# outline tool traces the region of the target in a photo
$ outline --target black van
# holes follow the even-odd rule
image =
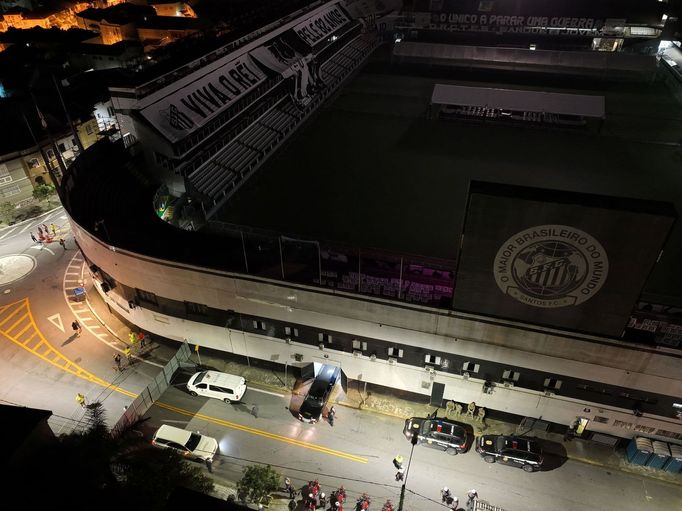
[[[487,463],[500,463],[521,468],[527,472],[534,472],[541,468],[543,461],[542,449],[537,441],[531,438],[513,436],[497,435],[484,435],[479,438],[476,446],[476,450]]]
[[[330,394],[340,375],[340,368],[332,365],[324,365],[315,378],[299,410],[298,418],[302,421],[310,423],[314,423],[318,421],[324,407],[325,406]]]
[[[422,444],[437,449],[442,450],[449,454],[454,455],[466,451],[468,439],[467,432],[464,425],[445,418],[423,418],[413,417],[405,421],[404,434],[410,440],[414,434],[418,434],[418,444]]]

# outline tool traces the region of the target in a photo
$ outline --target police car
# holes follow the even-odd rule
[[[543,461],[542,451],[538,442],[532,439],[523,437],[498,435],[483,435],[477,441],[476,450],[487,463],[500,463],[521,468],[527,472],[533,472],[539,470]]]
[[[405,421],[404,434],[410,440],[414,434],[418,434],[418,444],[422,444],[437,449],[442,450],[449,454],[454,455],[466,451],[468,439],[465,425],[443,418],[423,418],[413,417]]]

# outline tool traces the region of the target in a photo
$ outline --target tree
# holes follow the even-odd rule
[[[0,204],[0,219],[5,223],[10,223],[14,218],[14,214],[16,210],[15,205],[10,202],[4,202]]]
[[[36,200],[41,201],[47,200],[51,196],[55,193],[55,189],[54,185],[48,184],[40,184],[35,187],[33,191],[33,196]]]
[[[177,452],[170,449],[161,449],[151,446],[136,429],[140,422],[113,436],[106,426],[106,421],[101,403],[96,402],[86,406],[86,415],[80,422],[87,424],[86,430],[60,436],[55,444],[40,451],[39,462],[29,464],[26,469],[10,472],[3,482],[22,495],[22,502],[28,510],[48,506],[55,495],[67,491],[79,500],[75,509],[95,508],[102,509],[144,509],[148,511],[165,509],[169,496],[176,486],[182,486],[197,491],[207,493],[213,490],[213,482],[203,474],[199,465],[185,461]],[[41,491],[35,491],[35,476],[41,481]]]
[[[243,468],[244,475],[241,480],[237,482],[237,486],[238,494],[243,495],[254,503],[262,503],[268,501],[270,493],[280,488],[281,475],[270,466],[253,465]]]

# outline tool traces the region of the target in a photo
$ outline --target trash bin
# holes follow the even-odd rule
[[[73,289],[74,295],[74,300],[78,302],[80,302],[84,300],[86,295],[85,289],[82,287],[77,287]]]
[[[626,457],[630,463],[640,465],[646,465],[653,452],[653,447],[652,442],[650,439],[642,437],[636,437],[631,440],[626,449]]]
[[[663,469],[668,472],[677,473],[682,472],[682,445],[674,444],[669,444],[669,447],[671,455]]]
[[[653,453],[650,457],[646,464],[649,467],[658,469],[662,469],[670,458],[670,451],[667,443],[660,441],[652,441],[653,449]]]

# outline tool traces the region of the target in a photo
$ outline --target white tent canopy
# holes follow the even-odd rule
[[[605,98],[601,96],[582,95],[521,90],[475,87],[441,84],[435,84],[431,100],[432,104],[465,106],[529,112],[539,112],[586,117],[599,118],[603,119],[605,115]]]

